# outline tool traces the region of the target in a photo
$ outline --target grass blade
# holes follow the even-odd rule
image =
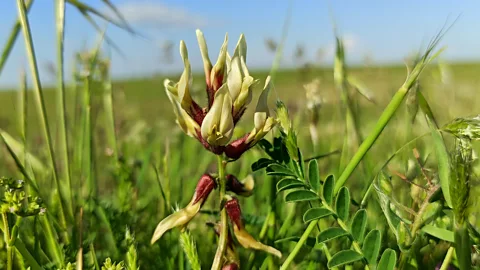
[[[426,118],[430,128],[432,134],[432,138],[437,159],[438,165],[438,172],[440,181],[440,185],[447,205],[451,208],[452,206],[452,202],[450,194],[450,158],[447,151],[443,138],[439,130],[436,129],[428,116]]]
[[[57,113],[60,118],[59,121],[60,142],[62,150],[63,150],[61,156],[63,160],[64,167],[63,170],[66,187],[69,209],[68,213],[71,219],[73,219],[73,199],[71,183],[70,159],[68,154],[69,144],[67,134],[67,121],[66,116],[67,112],[66,105],[66,97],[64,81],[64,39],[65,17],[65,0],[56,0],[55,5],[56,29],[57,55]]]
[[[21,27],[21,25],[20,20],[17,20],[14,25],[7,40],[6,44],[1,54],[0,59],[0,73],[1,75],[3,69],[12,49],[13,49],[16,40],[20,31]],[[27,0],[25,4],[25,12],[28,14],[29,11],[34,1],[35,0]]]
[[[41,124],[46,141],[54,178],[55,184],[59,194],[60,212],[59,214],[62,227],[66,228],[65,208],[64,204],[65,201],[62,197],[59,179],[58,178],[58,172],[55,160],[55,156],[46,110],[42,87],[40,81],[38,67],[29,24],[28,18],[26,14],[26,8],[23,0],[17,0],[17,7],[22,28],[29,64],[32,76],[33,84],[37,102],[37,106]],[[68,243],[69,241],[68,237],[66,234],[63,239]]]

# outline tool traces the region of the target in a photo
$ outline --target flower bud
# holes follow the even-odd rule
[[[210,89],[209,96],[214,96],[215,92],[219,90],[223,84],[225,72],[226,72],[226,57],[227,53],[228,37],[228,33],[225,37],[224,42],[220,50],[220,52],[216,63],[213,67],[211,71],[210,78],[210,82],[211,84],[209,88]]]
[[[208,52],[208,48],[204,37],[203,32],[198,29],[197,28],[196,33],[198,42],[200,49],[200,50],[204,65],[205,76],[207,87],[211,86],[210,76],[212,68],[212,65],[209,58]]]
[[[246,197],[251,196],[253,193],[254,184],[254,180],[252,176],[250,175],[243,180],[242,182],[238,180],[234,175],[228,174],[226,177],[227,182],[227,186],[226,187],[228,191],[231,191],[239,195]]]
[[[226,85],[223,85],[215,94],[215,98],[212,106],[206,115],[201,126],[201,135],[210,145],[215,146],[222,146],[228,143],[233,135],[234,125],[232,115],[232,100],[229,93]]]
[[[200,124],[203,117],[202,110],[198,104],[192,99],[190,92],[192,88],[193,80],[190,63],[188,59],[188,54],[187,49],[184,42],[182,40],[180,43],[180,52],[182,59],[184,63],[184,70],[177,84],[173,84],[170,80],[167,80],[163,83],[166,89],[172,96],[190,116],[196,120],[196,122]]]
[[[222,268],[222,270],[236,270],[240,269],[238,265],[239,264],[233,263],[228,263],[230,264],[225,264]]]
[[[397,242],[401,250],[407,250],[411,247],[412,243],[412,236],[409,229],[406,224],[402,221],[401,220],[397,227]]]
[[[188,114],[174,98],[170,92],[166,91],[169,99],[173,106],[174,112],[176,116],[176,122],[187,135],[193,137],[197,137],[198,132],[196,131],[200,130],[200,127],[196,121],[191,118]],[[164,83],[166,88],[167,88],[170,82],[167,78]]]
[[[241,210],[237,199],[231,197],[227,195],[227,201],[225,204],[225,208],[230,219],[233,225],[234,231],[235,236],[239,243],[245,248],[249,248],[258,250],[262,250],[276,256],[280,258],[283,256],[280,251],[272,247],[266,245],[256,240],[245,230],[241,216]]]
[[[254,121],[255,127],[250,133],[243,137],[234,141],[226,147],[225,152],[228,157],[233,159],[237,159],[246,151],[255,145],[259,141],[274,127],[277,122],[274,118],[270,116],[269,112],[268,103],[268,96],[270,89],[270,77],[271,76],[267,77],[264,89],[259,98],[257,105],[256,111],[254,115]]]
[[[189,204],[184,208],[170,215],[161,221],[157,226],[151,240],[151,244],[155,243],[159,239],[162,237],[165,232],[175,227],[183,227],[187,225],[199,211],[201,207],[208,197],[210,193],[216,186],[214,179],[208,174],[204,174],[200,179],[196,187],[194,195]]]

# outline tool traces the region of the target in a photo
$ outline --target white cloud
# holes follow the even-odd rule
[[[168,6],[160,2],[146,1],[133,1],[133,0],[117,5],[118,9],[129,23],[135,25],[140,25],[148,27],[160,28],[167,27],[194,27],[196,28],[205,26],[207,23],[206,19],[181,7]]]
[[[346,34],[340,38],[343,40],[344,48],[347,54],[348,53],[352,53],[356,52],[359,46],[360,42],[359,38],[354,35],[350,34]],[[328,45],[325,50],[325,57],[329,59],[330,58],[334,57],[336,49],[336,42],[334,41]]]

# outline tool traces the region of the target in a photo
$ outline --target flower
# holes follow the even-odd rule
[[[270,116],[268,105],[268,97],[270,90],[271,86],[270,79],[271,79],[269,75],[266,80],[264,88],[259,98],[254,116],[254,128],[252,131],[241,138],[234,141],[225,148],[225,153],[228,157],[233,159],[237,159],[246,151],[252,147],[266,135],[276,124],[277,120]]]
[[[228,35],[226,35],[216,62],[213,67],[209,57],[208,48],[203,33],[198,29],[196,33],[204,67],[208,105],[203,109],[192,99],[191,92],[193,80],[187,49],[185,42],[180,41],[180,54],[184,65],[184,69],[177,83],[167,79],[163,82],[168,97],[173,106],[177,123],[186,134],[197,139],[206,149],[218,155],[225,153],[228,157],[236,159],[253,146],[269,132],[277,121],[269,115],[267,103],[270,86],[270,77],[268,77],[263,91],[258,102],[254,119],[255,127],[252,132],[235,141],[231,142],[235,126],[241,118],[251,101],[253,88],[258,81],[251,76],[246,65],[247,44],[243,33],[239,38],[232,57],[227,53]]]
[[[234,126],[232,114],[232,100],[230,95],[228,92],[228,87],[224,84],[215,94],[214,103],[205,117],[201,126],[201,135],[210,145],[215,146],[223,146],[229,142],[233,134]]]
[[[216,188],[216,184],[212,176],[204,173],[200,179],[196,187],[194,195],[189,204],[184,208],[170,215],[161,221],[157,226],[151,240],[151,244],[155,243],[159,239],[162,237],[165,232],[175,227],[183,227],[187,225],[196,215],[199,211],[213,189]]]
[[[242,219],[241,214],[241,210],[237,199],[227,195],[227,202],[225,203],[225,207],[228,215],[233,225],[234,234],[239,243],[245,248],[249,248],[258,250],[262,250],[276,256],[280,258],[283,256],[280,251],[270,246],[268,246],[256,240],[245,230]]]
[[[251,175],[247,176],[244,180],[240,181],[233,175],[229,174],[226,177],[226,181],[227,181],[226,185],[227,191],[231,191],[237,194],[242,196],[247,197],[251,196],[253,193],[254,184],[254,180],[252,176]]]

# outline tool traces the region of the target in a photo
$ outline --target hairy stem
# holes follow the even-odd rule
[[[226,251],[228,234],[228,222],[226,210],[224,207],[221,211],[221,230],[219,238],[219,242],[212,266],[211,270],[220,270],[222,267],[222,262],[224,255]],[[217,156],[218,171],[219,197],[220,204],[221,204],[226,193],[226,187],[225,168],[227,163],[225,159],[224,159],[222,155]]]

